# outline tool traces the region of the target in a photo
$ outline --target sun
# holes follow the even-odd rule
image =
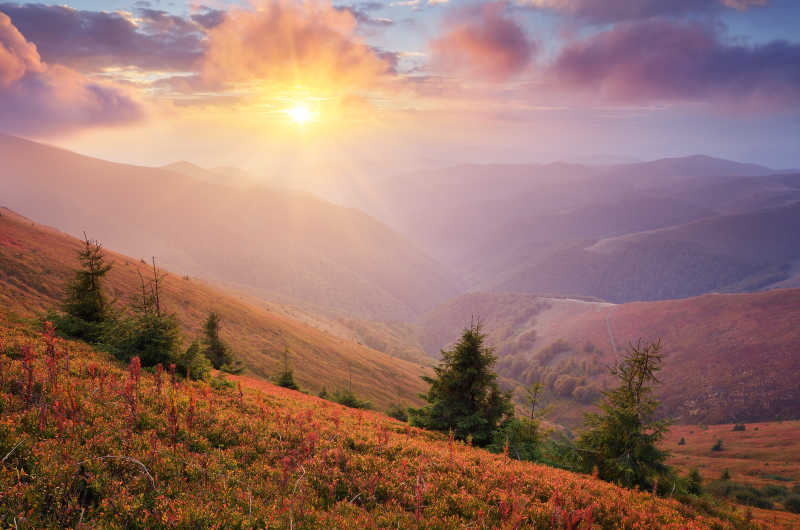
[[[292,122],[297,125],[301,126],[307,123],[313,119],[312,111],[305,105],[301,104],[298,104],[293,107],[286,110],[286,112]]]

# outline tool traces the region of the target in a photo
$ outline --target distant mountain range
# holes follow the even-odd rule
[[[762,289],[793,279],[800,261],[800,173],[781,173],[762,166],[726,161],[702,155],[612,166],[587,166],[575,164],[458,166],[378,181],[363,194],[360,206],[417,242],[421,247],[460,274],[471,290],[503,292],[545,292],[566,295],[594,296],[617,302],[685,297],[719,290],[738,292]]]

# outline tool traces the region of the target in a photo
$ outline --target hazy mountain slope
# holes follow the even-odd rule
[[[163,169],[175,172],[205,182],[230,185],[247,188],[262,187],[268,187],[267,183],[259,184],[255,178],[240,169],[232,167],[225,167],[206,169],[186,161],[180,161],[165,165],[157,169]]]
[[[614,302],[679,298],[720,290],[736,292],[757,290],[786,279],[794,262],[800,258],[800,202],[790,205],[746,214],[718,216],[675,227],[609,238],[559,251],[543,259],[526,264],[513,275],[494,286],[497,291],[555,292],[597,297]]]
[[[407,235],[434,256],[460,272],[475,290],[492,290],[520,269],[554,253],[586,240],[610,237],[682,224],[722,213],[740,213],[748,208],[733,204],[737,198],[730,192],[719,193],[720,188],[745,176],[762,178],[775,172],[768,168],[697,155],[642,163],[599,166],[560,163],[539,165],[465,165],[399,175],[391,179],[377,179],[362,190],[362,198],[354,203]],[[750,189],[734,186],[743,201],[751,201],[750,209],[784,204],[788,187],[779,192],[774,181],[756,183],[754,178]]]
[[[772,169],[756,164],[743,163],[702,155],[690,155],[692,156],[666,158],[645,162],[613,165],[608,168],[608,172],[623,177],[627,177],[637,180],[682,177],[699,177],[703,178],[714,177],[747,177],[775,173]]]
[[[156,255],[167,268],[247,287],[252,293],[295,300],[324,309],[370,317],[404,318],[429,308],[457,292],[457,287],[443,268],[387,227],[357,210],[336,206],[307,194],[263,188],[251,189],[204,182],[172,171],[109,163],[12,137],[0,135],[0,196],[4,205],[75,235],[87,230],[91,237],[110,242],[119,250],[134,256]]]
[[[251,373],[266,377],[276,372],[283,361],[284,349],[289,348],[296,377],[302,388],[318,391],[325,385],[330,390],[346,387],[352,375],[353,391],[382,408],[397,402],[414,403],[420,401],[417,396],[425,387],[419,376],[427,372],[420,365],[393,358],[385,354],[336,337],[273,311],[269,311],[249,298],[233,295],[194,278],[184,278],[171,273],[166,280],[163,298],[167,310],[176,313],[186,336],[191,339],[200,336],[203,324],[210,311],[216,311],[222,319],[222,337],[229,343]],[[3,208],[0,220],[0,306],[27,316],[55,308],[62,300],[64,283],[72,277],[72,270],[77,267],[76,252],[81,244],[78,240],[52,229],[34,223]],[[108,257],[115,265],[107,277],[109,293],[125,305],[138,288],[138,271],[148,274],[147,267],[137,259],[108,251]]]
[[[542,381],[547,385],[549,398],[555,405],[551,418],[571,424],[577,423],[608,381],[606,367],[631,341],[662,338],[667,356],[659,396],[663,401],[664,413],[683,422],[707,423],[797,418],[800,410],[800,390],[795,381],[800,370],[800,288],[752,294],[711,295],[679,300],[631,303],[619,305],[579,300],[545,298],[531,294],[479,294],[462,296],[439,307],[419,322],[421,341],[432,356],[456,339],[457,332],[473,315],[480,316],[489,341],[499,355],[498,370],[501,375],[526,383]]]

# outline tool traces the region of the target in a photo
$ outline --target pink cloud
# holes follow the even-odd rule
[[[18,81],[28,72],[39,73],[44,69],[35,45],[27,41],[12,23],[9,17],[0,12],[0,86],[7,87]]]
[[[536,51],[536,46],[514,20],[505,14],[506,4],[502,2],[494,2],[463,10],[447,25],[445,34],[431,43],[434,66],[448,72],[479,77],[492,81],[503,81],[519,73],[527,67]]]
[[[0,126],[4,132],[23,134],[54,134],[81,128],[130,122],[143,116],[143,111],[140,105],[126,93],[117,87],[90,81],[81,74],[63,66],[51,66],[43,62],[34,44],[27,41],[5,13],[0,12]]]

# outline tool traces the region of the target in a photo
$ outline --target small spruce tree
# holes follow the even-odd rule
[[[428,392],[421,396],[429,403],[420,409],[409,409],[409,418],[412,425],[433,430],[445,432],[453,431],[456,438],[464,440],[471,435],[474,445],[485,446],[493,441],[494,434],[502,422],[513,417],[513,408],[509,394],[500,391],[497,381],[497,375],[493,370],[496,358],[491,348],[484,346],[485,335],[481,332],[480,324],[474,324],[464,330],[460,340],[451,350],[442,351],[442,362],[434,368],[435,377],[424,376],[423,380],[430,384]]]
[[[186,375],[187,379],[200,380],[205,380],[210,376],[211,370],[211,364],[198,341],[194,341],[183,353],[177,356],[175,365]]]
[[[702,478],[699,472],[696,468],[690,469],[687,479],[687,492],[694,495],[702,495]]]
[[[152,277],[146,281],[139,270],[141,292],[134,298],[132,306],[133,312],[129,315],[121,315],[110,325],[105,327],[102,341],[118,358],[127,361],[136,356],[140,358],[143,366],[154,366],[159,363],[166,365],[174,362],[179,366],[183,353],[181,347],[182,338],[180,332],[177,316],[164,310],[160,294],[160,288],[166,276],[158,268],[153,257],[152,268]]]
[[[209,314],[204,327],[204,342],[206,349],[205,351],[214,368],[232,373],[238,373],[244,369],[239,362],[232,354],[228,345],[224,343],[220,337],[220,319],[217,313],[213,312]]]
[[[274,378],[275,384],[282,387],[299,391],[299,388],[294,379],[292,370],[289,361],[289,353],[288,349],[284,349],[284,361],[283,370]]]
[[[579,437],[577,443],[585,471],[597,470],[600,478],[628,487],[638,486],[644,489],[651,489],[654,479],[668,471],[665,461],[668,454],[657,446],[668,430],[669,421],[655,419],[655,412],[659,403],[652,395],[652,386],[659,382],[656,376],[663,358],[661,342],[643,345],[640,340],[636,345],[632,345],[625,357],[612,368],[611,372],[619,382],[619,387],[606,393],[599,406],[601,412],[587,414],[585,420],[586,429]]]
[[[109,317],[110,305],[105,295],[102,283],[103,277],[111,270],[112,266],[105,262],[105,256],[101,244],[94,240],[89,240],[84,233],[84,244],[77,254],[82,268],[75,271],[74,278],[68,284],[66,290],[66,298],[63,308],[68,317],[58,326],[61,330],[74,337],[90,341],[97,341],[101,332],[101,326]]]

